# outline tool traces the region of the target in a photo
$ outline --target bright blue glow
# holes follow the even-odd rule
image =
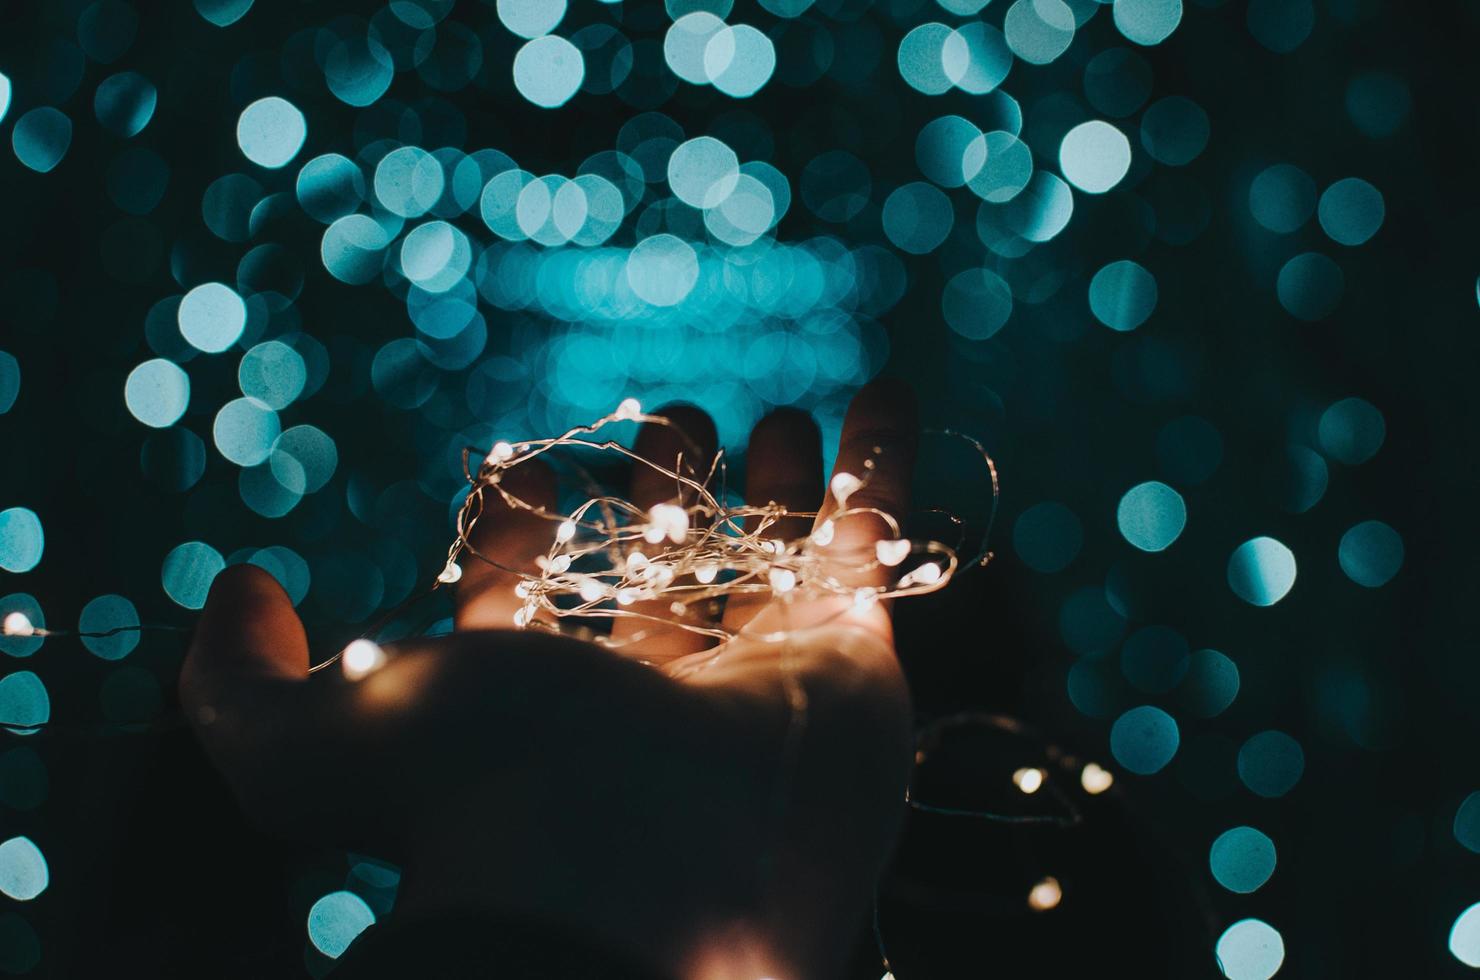
[[[941,51],[942,65],[957,87],[970,94],[981,95],[994,91],[1006,79],[1014,60],[1006,39],[998,29],[981,21],[973,21],[959,28],[943,42]]]
[[[254,0],[194,0],[194,6],[200,16],[215,26],[223,28],[232,25],[243,17],[253,5]]]
[[[1448,939],[1448,947],[1452,955],[1466,966],[1480,969],[1480,903],[1476,903],[1468,908],[1457,917],[1451,929]]]
[[[244,155],[253,162],[267,169],[281,168],[292,160],[303,146],[307,135],[306,121],[302,113],[291,103],[277,96],[270,96],[251,103],[242,112],[237,125],[237,142]]]
[[[1285,953],[1283,941],[1278,931],[1261,920],[1248,918],[1232,924],[1216,942],[1215,952],[1221,971],[1230,980],[1268,980],[1276,974],[1283,963]]]
[[[676,197],[693,207],[703,209],[716,207],[724,201],[735,188],[739,175],[739,161],[735,152],[723,142],[712,137],[704,136],[683,142],[673,152],[668,161],[667,174],[669,185]]]
[[[419,147],[409,146],[394,150],[381,159],[376,168],[373,181],[375,196],[388,211],[405,218],[419,217],[431,209],[442,195],[445,185],[443,169],[436,158]]]
[[[777,218],[773,194],[769,187],[753,176],[743,173],[738,176],[734,189],[717,208],[709,209],[705,215],[706,228],[718,239],[731,245],[742,246],[752,243],[773,226]]]
[[[518,36],[527,39],[533,39],[550,33],[562,21],[567,9],[566,0],[497,0],[496,7],[497,16],[506,29]]]
[[[1061,0],[1016,0],[1004,16],[1003,29],[1007,45],[1018,58],[1031,64],[1042,65],[1052,62],[1067,50],[1073,38],[1076,25],[1073,11]]]
[[[1209,862],[1211,873],[1221,886],[1234,893],[1245,894],[1254,892],[1266,882],[1275,870],[1277,859],[1274,843],[1267,835],[1252,827],[1240,826],[1226,831],[1215,839],[1210,849]]]
[[[959,273],[949,280],[942,295],[942,311],[944,319],[953,331],[969,340],[985,340],[991,338],[1006,324],[1013,311],[1013,301],[1010,287],[998,274],[985,268],[970,268]]]
[[[1262,535],[1244,542],[1231,555],[1227,569],[1227,578],[1231,589],[1241,598],[1253,605],[1264,607],[1273,605],[1282,599],[1292,588],[1298,572],[1293,551],[1275,539]]]
[[[1280,270],[1276,285],[1278,299],[1287,312],[1300,319],[1313,322],[1329,316],[1339,305],[1344,289],[1344,274],[1336,262],[1321,253],[1307,252],[1291,258]]]
[[[355,893],[343,890],[330,893],[317,900],[310,909],[307,920],[307,929],[310,940],[319,951],[332,958],[338,958],[362,932],[375,922],[375,915],[368,905]]]
[[[953,77],[947,71],[944,55],[945,44],[956,33],[945,24],[931,22],[914,27],[901,41],[897,54],[897,66],[904,81],[913,88],[927,95],[941,95],[950,89],[965,73],[965,60],[970,56],[963,39],[956,42],[961,48],[962,70]]]
[[[1299,229],[1314,213],[1316,206],[1316,183],[1305,172],[1290,164],[1277,164],[1263,170],[1251,183],[1249,194],[1250,211],[1259,224],[1273,232],[1287,234]]]
[[[408,279],[425,288],[444,273],[453,262],[460,240],[464,257],[470,256],[465,236],[450,224],[442,221],[432,221],[417,226],[403,239],[400,256],[402,270]],[[467,263],[463,262],[461,271],[466,271]]]
[[[1122,332],[1133,330],[1145,322],[1154,311],[1158,300],[1158,289],[1155,277],[1147,270],[1132,260],[1119,260],[1108,264],[1096,272],[1089,286],[1089,306],[1096,319],[1111,329]]]
[[[174,601],[186,609],[202,609],[214,578],[225,568],[225,561],[218,551],[204,542],[190,541],[177,546],[168,553],[162,564],[161,581],[165,592]]]
[[[1180,22],[1183,12],[1182,0],[1113,0],[1113,19],[1118,30],[1129,40],[1139,45],[1148,46],[1159,44],[1172,34]]]
[[[1010,202],[1028,185],[1033,173],[1032,153],[1029,147],[1012,133],[998,130],[987,133],[969,146],[963,165],[970,189],[986,202],[997,204]]]
[[[1381,521],[1369,520],[1355,525],[1344,534],[1338,548],[1339,563],[1344,573],[1355,583],[1370,588],[1382,587],[1397,574],[1403,563],[1404,549],[1402,539],[1394,529]]]
[[[12,84],[8,76],[0,72],[0,121],[3,121],[8,111],[11,102],[12,94]]]
[[[125,384],[125,403],[131,414],[143,424],[156,428],[167,428],[180,419],[188,406],[190,397],[190,383],[187,373],[173,362],[162,358],[157,358],[140,364],[130,372]]]
[[[1124,178],[1131,164],[1130,142],[1119,129],[1104,121],[1092,120],[1072,128],[1062,140],[1059,151],[1060,165],[1065,178],[1076,187],[1088,193],[1100,194],[1112,189]]]
[[[382,253],[391,238],[382,226],[368,215],[352,214],[336,220],[325,231],[321,245],[321,259],[326,269],[336,278],[349,284],[364,284],[373,279],[382,269]]]
[[[1024,511],[1018,518],[1013,527],[1013,540],[1014,548],[1023,562],[1036,571],[1047,574],[1060,571],[1067,567],[1079,553],[1083,543],[1083,528],[1076,515],[1064,504],[1050,501],[1037,504]]]
[[[1162,709],[1149,705],[1143,705],[1129,710],[1120,715],[1112,726],[1110,736],[1111,751],[1118,763],[1129,771],[1142,775],[1151,775],[1165,767],[1176,754],[1180,740],[1178,727],[1174,719]]]
[[[1358,178],[1345,178],[1334,183],[1321,195],[1318,208],[1318,219],[1322,228],[1333,241],[1346,246],[1356,246],[1365,243],[1380,229],[1385,216],[1385,206],[1382,194],[1371,184]]]
[[[953,227],[954,213],[950,200],[943,191],[928,183],[914,182],[898,188],[886,199],[882,213],[882,223],[885,233],[892,243],[905,252],[919,255],[931,252],[943,243]]]
[[[1158,552],[1165,550],[1179,537],[1186,525],[1187,514],[1184,500],[1176,490],[1158,481],[1149,481],[1131,488],[1122,498],[1117,508],[1117,524],[1120,532],[1130,544],[1143,551]]]
[[[149,80],[136,72],[126,71],[109,76],[99,84],[94,97],[94,111],[99,123],[109,132],[122,138],[130,138],[142,131],[151,120],[157,104],[157,90]],[[0,108],[0,118],[5,114]]]
[[[132,628],[139,627],[140,621],[137,609],[131,601],[120,595],[108,594],[93,598],[83,609],[79,618],[78,631],[85,633],[102,633],[117,629],[126,630],[107,637],[81,637],[82,643],[93,654],[105,660],[119,660],[126,656],[139,644],[140,634]]]
[[[338,39],[322,62],[325,80],[331,92],[341,101],[350,106],[365,107],[377,102],[385,93],[393,80],[395,68],[393,57],[372,35]]]
[[[1269,730],[1250,737],[1238,751],[1237,768],[1241,780],[1250,791],[1264,798],[1277,798],[1285,795],[1297,784],[1303,774],[1305,762],[1303,750],[1296,740],[1281,731]]]
[[[710,39],[728,27],[719,16],[707,11],[697,11],[685,14],[674,21],[665,34],[663,47],[665,62],[675,75],[687,82],[698,85],[709,84],[711,79],[705,67],[705,51]]]
[[[1386,430],[1384,417],[1376,407],[1363,399],[1352,397],[1339,400],[1331,405],[1322,413],[1317,426],[1317,438],[1321,451],[1328,457],[1346,465],[1357,465],[1367,462],[1379,451],[1385,439]]]
[[[45,539],[40,519],[32,510],[22,507],[13,507],[0,512],[0,567],[12,573],[23,573],[32,570],[40,561],[43,555]]]
[[[915,149],[916,162],[925,178],[943,187],[954,188],[963,186],[971,175],[966,172],[965,164],[970,148],[983,135],[974,124],[960,116],[948,115],[931,121],[922,128],[916,140]],[[978,161],[974,170],[979,170],[983,161]]]
[[[286,408],[301,394],[307,381],[307,369],[303,358],[295,349],[280,341],[267,341],[256,345],[243,356],[238,369],[238,383],[243,394],[258,400],[275,410]]]
[[[31,728],[46,724],[50,719],[50,700],[45,685],[37,675],[30,671],[16,671],[0,679],[0,724],[16,728]]]
[[[0,351],[0,414],[4,414],[12,408],[19,396],[21,385],[21,373],[18,360],[12,355],[4,351]]]
[[[219,282],[208,282],[193,288],[182,298],[177,315],[180,332],[191,345],[203,352],[216,353],[225,351],[240,338],[246,323],[246,308],[242,299],[233,289]]]
[[[72,123],[66,115],[53,107],[41,107],[30,110],[16,121],[12,135],[12,143],[15,154],[23,165],[39,173],[47,173],[57,166],[68,150],[72,137]]]
[[[749,97],[762,88],[774,73],[776,62],[774,45],[768,36],[753,26],[741,24],[718,31],[707,41],[704,51],[704,70],[714,87],[723,93],[734,98]]]
[[[1026,188],[1009,202],[1005,212],[1006,223],[1018,235],[1029,242],[1042,243],[1054,239],[1067,225],[1073,213],[1073,195],[1067,184],[1055,175],[1040,170],[1031,177]]]
[[[527,42],[517,50],[513,63],[513,76],[515,87],[524,98],[535,105],[544,108],[555,108],[565,104],[579,89],[586,73],[581,51],[564,38],[548,35]]]
[[[698,258],[692,246],[676,236],[664,233],[644,239],[633,248],[626,262],[626,277],[634,293],[648,304],[661,307],[675,306],[688,296],[698,280],[699,272]]]
[[[286,485],[292,480],[301,480],[301,486],[297,487],[299,493],[313,493],[324,487],[337,469],[338,457],[336,444],[329,435],[313,425],[301,424],[285,430],[275,442],[270,459],[272,471]],[[287,460],[296,465],[288,469]]]
[[[17,836],[0,843],[0,891],[12,899],[23,901],[34,899],[49,886],[49,869],[41,850],[27,837]]]
[[[280,431],[277,413],[255,398],[242,397],[226,403],[217,414],[213,427],[213,436],[216,447],[226,459],[241,466],[253,466],[266,460]]]
[[[522,170],[515,169],[502,172],[489,180],[480,197],[480,215],[489,229],[501,237],[513,241],[523,240],[528,236],[521,228],[518,217],[518,204],[525,187],[537,180],[532,174]]]

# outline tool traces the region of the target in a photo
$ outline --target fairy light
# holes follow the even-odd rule
[[[1041,769],[1034,767],[1025,767],[1015,771],[1012,776],[1012,780],[1019,790],[1025,794],[1030,795],[1036,793],[1042,786],[1047,774]]]
[[[1089,763],[1082,770],[1080,780],[1082,788],[1091,795],[1097,795],[1106,791],[1113,785],[1114,777],[1110,772],[1095,763]]]
[[[18,636],[27,637],[36,635],[36,630],[28,617],[23,612],[15,611],[6,615],[0,628],[5,636]]]
[[[353,641],[346,646],[340,656],[343,672],[346,678],[351,681],[357,681],[383,666],[387,659],[384,650],[377,644],[370,640],[362,638]]]
[[[1057,879],[1051,876],[1046,876],[1034,885],[1028,895],[1028,906],[1035,911],[1048,911],[1058,906],[1062,900],[1062,888]]]

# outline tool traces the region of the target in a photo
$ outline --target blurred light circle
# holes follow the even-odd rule
[[[95,655],[106,660],[119,660],[126,656],[138,645],[140,638],[137,628],[140,624],[138,612],[133,603],[123,596],[108,594],[94,598],[84,606],[79,619],[78,629],[80,633],[104,633],[119,630],[111,636],[81,636],[82,644]]]
[[[1006,38],[995,27],[980,21],[973,21],[958,28],[942,44],[942,63],[947,75],[959,89],[970,94],[983,95],[994,91],[1005,80],[1011,69],[1013,57]]]
[[[225,566],[225,561],[219,552],[204,542],[190,541],[177,546],[168,553],[162,565],[161,580],[165,592],[174,601],[186,609],[200,609],[204,606],[211,584],[216,576]]]
[[[14,593],[0,598],[0,621],[12,613],[23,613],[35,629],[44,629],[46,625],[46,618],[40,605],[33,596],[26,593]],[[0,650],[12,657],[28,657],[38,651],[45,642],[45,636],[10,636],[0,633]]]
[[[352,284],[364,284],[375,278],[382,268],[382,253],[389,242],[389,236],[381,225],[368,215],[352,214],[336,220],[326,229],[321,244],[321,259],[327,271],[341,281]]]
[[[1122,47],[1114,47],[1103,51],[1091,58],[1084,68],[1083,87],[1088,102],[1099,112],[1112,117],[1121,118],[1131,115],[1141,107],[1149,96],[1152,86],[1152,71],[1147,61],[1133,50]]]
[[[1371,459],[1380,449],[1385,439],[1386,429],[1384,417],[1378,409],[1363,399],[1353,397],[1339,400],[1331,405],[1321,414],[1317,427],[1317,439],[1322,452],[1328,457],[1347,465],[1358,465]]]
[[[270,519],[280,518],[292,511],[302,499],[303,476],[296,462],[290,459],[275,472],[266,464],[244,467],[238,473],[238,493],[243,503],[254,512]],[[278,474],[290,467],[297,471],[293,476],[279,478]]]
[[[0,568],[13,573],[23,573],[32,570],[41,560],[44,549],[44,534],[40,518],[30,509],[22,507],[13,507],[0,512]]]
[[[1329,472],[1325,460],[1317,453],[1302,446],[1288,446],[1271,472],[1274,495],[1280,506],[1290,513],[1304,513],[1321,500],[1328,486]]]
[[[1023,562],[1036,571],[1047,574],[1061,571],[1069,565],[1078,554],[1083,544],[1083,529],[1076,515],[1066,506],[1057,502],[1043,502],[1027,509],[1018,517],[1013,529],[1014,548]]]
[[[1385,215],[1385,205],[1381,193],[1369,183],[1358,178],[1346,178],[1333,183],[1319,198],[1318,219],[1322,228],[1331,239],[1339,244],[1350,246],[1361,245],[1370,239],[1382,225]]]
[[[1073,12],[1063,0],[1017,0],[1005,13],[1003,31],[1008,46],[1017,57],[1031,64],[1042,65],[1052,62],[1066,51],[1073,39],[1076,24]]]
[[[527,42],[517,50],[513,63],[513,77],[516,89],[528,101],[543,108],[556,108],[568,101],[579,89],[584,77],[584,61],[579,49],[563,38],[547,35]]]
[[[232,25],[243,17],[253,5],[254,0],[193,0],[194,7],[201,17],[217,27],[223,28]]]
[[[1193,101],[1181,96],[1171,96],[1159,100],[1146,109],[1141,122],[1141,140],[1148,153],[1157,161],[1168,166],[1182,166],[1189,163],[1202,153],[1209,139],[1210,123],[1207,113]]]
[[[272,546],[255,551],[247,561],[271,573],[284,588],[293,604],[297,606],[303,601],[310,587],[311,576],[308,564],[298,553],[284,546]]]
[[[286,485],[295,485],[297,479],[303,480],[298,492],[306,494],[316,492],[325,486],[332,477],[338,465],[337,446],[329,435],[313,425],[301,424],[283,431],[274,443],[269,462],[273,474]],[[296,464],[296,469],[286,469],[289,458]]]
[[[950,233],[954,222],[954,212],[949,199],[941,190],[926,182],[914,182],[895,189],[886,200],[882,212],[882,224],[886,235],[894,245],[904,251],[918,255],[929,253],[941,245]]]
[[[654,306],[671,307],[683,301],[693,289],[699,277],[698,257],[691,245],[673,235],[665,233],[648,237],[637,244],[629,254],[625,268],[627,280],[633,291],[640,299]]]
[[[688,14],[697,11],[707,12],[721,18],[728,17],[733,8],[734,0],[665,0],[664,7],[669,18],[675,21]]]
[[[1172,34],[1180,22],[1183,12],[1182,0],[1113,0],[1113,18],[1116,28],[1129,40],[1144,47],[1159,44]]]
[[[237,142],[244,155],[253,162],[267,169],[281,168],[293,159],[302,147],[307,135],[306,122],[302,113],[291,103],[277,96],[270,96],[256,101],[247,106],[240,115],[237,126]]]
[[[1292,588],[1298,572],[1293,552],[1282,543],[1272,537],[1260,536],[1246,541],[1233,551],[1227,567],[1227,579],[1232,591],[1246,602],[1256,606],[1271,606],[1281,600]]]
[[[734,189],[719,206],[706,212],[705,225],[712,235],[721,241],[737,247],[747,245],[755,241],[775,224],[776,218],[774,200],[770,189],[758,179],[742,172],[738,178]]]
[[[571,185],[580,189],[585,199],[585,216],[580,229],[570,238],[575,244],[589,247],[603,244],[618,230],[625,215],[624,202],[620,191],[607,179],[596,174],[587,173],[578,176]]]
[[[1307,39],[1314,25],[1315,11],[1311,0],[1250,0],[1246,13],[1247,24],[1251,33],[1261,45],[1277,53],[1290,53]]]
[[[322,62],[325,81],[332,94],[342,102],[353,107],[362,108],[373,104],[385,94],[394,78],[395,66],[393,57],[372,34],[366,34],[337,39]]]
[[[335,152],[316,157],[305,164],[299,173],[296,184],[297,199],[305,212],[318,221],[328,224],[355,211],[363,203],[366,187],[364,177],[357,164]]]
[[[1064,137],[1060,145],[1059,156],[1060,165],[1065,178],[1076,187],[1088,193],[1101,194],[1116,186],[1125,176],[1131,164],[1131,151],[1129,141],[1114,125],[1098,120],[1092,120],[1074,127]]]
[[[685,14],[674,21],[665,34],[663,45],[664,58],[667,65],[678,77],[691,84],[704,85],[710,83],[711,78],[705,66],[705,54],[708,43],[718,33],[728,28],[725,22],[713,13],[701,10]]]
[[[213,436],[216,447],[226,459],[241,466],[254,466],[266,460],[280,431],[277,413],[255,398],[241,397],[226,403],[217,414],[213,427]]]
[[[1303,751],[1298,742],[1283,732],[1271,730],[1251,736],[1239,750],[1237,764],[1240,779],[1250,791],[1264,798],[1277,798],[1286,794],[1297,784],[1303,773],[1305,763]]]
[[[1346,87],[1345,104],[1348,115],[1357,129],[1370,138],[1377,139],[1390,136],[1401,128],[1411,111],[1412,97],[1408,84],[1400,76],[1384,71],[1367,71],[1353,76]]]
[[[752,26],[742,24],[727,27],[717,32],[706,42],[704,50],[704,71],[715,88],[732,98],[746,98],[759,91],[771,77],[776,67],[776,57],[773,43],[767,35]]]
[[[94,96],[94,112],[100,124],[107,131],[122,138],[130,138],[143,130],[152,118],[157,102],[157,90],[149,80],[136,72],[126,71],[109,76],[99,84]],[[0,108],[0,119],[5,114]]]
[[[1259,224],[1273,232],[1285,234],[1295,231],[1307,221],[1316,209],[1316,183],[1305,172],[1290,164],[1276,164],[1261,171],[1250,185],[1249,204],[1252,215]]]
[[[993,271],[983,268],[969,268],[953,276],[948,282],[942,296],[942,311],[944,319],[953,331],[969,340],[986,340],[995,335],[1007,322],[1013,312],[1013,300],[1010,286]]]
[[[1278,299],[1287,312],[1301,320],[1312,322],[1328,317],[1339,306],[1345,285],[1344,274],[1335,261],[1320,253],[1306,252],[1292,258],[1284,264],[1278,275],[1276,286]]]
[[[376,168],[373,181],[375,196],[386,209],[403,218],[419,217],[431,209],[442,195],[445,184],[443,169],[436,158],[419,147],[407,146],[393,150],[380,160]]]
[[[1401,568],[1404,557],[1404,546],[1401,538],[1395,530],[1383,522],[1369,519],[1354,526],[1342,536],[1338,550],[1339,564],[1345,574],[1355,583],[1370,588],[1378,588],[1390,581]]]
[[[362,932],[375,922],[375,915],[362,898],[350,891],[335,891],[318,899],[310,909],[307,920],[308,935],[315,948],[330,958],[338,958]]]
[[[1452,955],[1462,963],[1469,967],[1480,968],[1480,903],[1476,903],[1468,908],[1457,917],[1450,931],[1448,939],[1448,947]]]
[[[965,161],[972,145],[982,134],[974,124],[960,116],[948,115],[931,121],[922,128],[915,142],[915,160],[925,178],[943,187],[953,188],[964,186],[969,175],[965,169]],[[976,169],[981,169],[979,161]]]
[[[670,156],[667,167],[667,178],[671,189],[678,198],[693,207],[703,209],[716,207],[728,197],[735,187],[739,176],[739,160],[734,150],[720,140],[703,135],[680,144]]]
[[[988,203],[999,204],[1011,201],[1028,185],[1033,173],[1032,153],[1028,146],[1011,133],[999,130],[987,133],[971,143],[963,163],[970,189]]]
[[[29,901],[40,895],[49,886],[49,869],[41,850],[27,837],[17,836],[0,843],[0,892],[17,901]],[[12,716],[9,710],[10,689],[0,690],[0,721],[8,721]],[[0,681],[0,689],[20,674],[13,674]],[[20,672],[34,679],[35,674]]]
[[[1127,770],[1142,775],[1151,775],[1165,767],[1176,754],[1180,741],[1180,734],[1175,720],[1162,709],[1149,705],[1143,705],[1126,711],[1118,717],[1112,726],[1110,734],[1111,751],[1117,762]]]
[[[72,137],[72,123],[66,115],[53,107],[40,107],[31,110],[17,119],[12,132],[12,147],[19,161],[28,168],[39,173],[47,173],[57,166],[68,150]]]
[[[1268,836],[1252,827],[1240,826],[1224,832],[1215,839],[1210,849],[1209,864],[1212,875],[1223,887],[1236,894],[1249,894],[1261,887],[1274,872],[1277,859],[1274,843]]]
[[[125,383],[125,402],[129,411],[138,421],[155,428],[166,428],[178,421],[188,407],[190,395],[190,384],[188,375],[172,361],[159,358],[141,363],[131,371]]]
[[[1184,500],[1172,487],[1158,481],[1148,481],[1131,488],[1122,498],[1117,509],[1117,525],[1123,537],[1136,548],[1153,553],[1165,550],[1179,537],[1186,525],[1187,512]]]
[[[465,237],[451,225],[442,221],[430,221],[417,226],[403,238],[400,256],[402,271],[410,281],[422,285],[439,276],[453,259],[454,251],[460,237],[465,241]]]
[[[965,73],[965,59],[970,56],[965,40],[958,38],[956,43],[961,47],[961,65],[953,77],[947,70],[944,51],[947,40],[955,36],[956,32],[945,24],[931,22],[914,27],[901,41],[897,54],[897,65],[901,76],[908,85],[926,95],[941,95],[950,89]]]
[[[1203,718],[1215,717],[1231,705],[1236,698],[1241,684],[1236,664],[1227,656],[1216,650],[1205,649],[1194,652],[1191,656],[1186,676],[1179,692],[1179,699],[1190,713]]]
[[[250,215],[263,196],[263,189],[255,180],[243,174],[227,174],[213,181],[202,196],[202,217],[205,224],[217,237],[230,242],[246,242],[250,237]]]
[[[4,351],[0,351],[0,414],[4,414],[12,408],[19,396],[21,385],[21,374],[19,363],[14,356]]]
[[[566,0],[496,0],[496,12],[500,21],[511,33],[526,39],[533,39],[550,33],[562,21],[567,9]]]
[[[268,341],[256,345],[243,356],[238,369],[238,383],[243,394],[258,400],[275,410],[281,410],[291,404],[303,390],[307,379],[307,369],[302,356],[290,346],[279,341]]]
[[[1032,176],[1025,188],[1008,202],[1004,210],[1004,218],[1007,225],[1014,233],[1029,242],[1042,243],[1054,239],[1067,225],[1073,213],[1073,195],[1066,183],[1053,174],[1040,171]]]
[[[1261,920],[1248,918],[1235,923],[1225,930],[1216,943],[1215,952],[1221,971],[1230,980],[1268,980],[1278,972],[1284,961],[1284,944],[1278,931]]]
[[[12,93],[12,84],[8,76],[0,72],[0,121],[3,121],[7,113],[11,103]]]
[[[1145,322],[1154,311],[1158,300],[1158,288],[1154,275],[1132,260],[1118,260],[1103,267],[1092,277],[1089,289],[1089,305],[1096,319],[1109,328],[1121,332],[1127,332],[1135,329]]]
[[[223,352],[233,345],[241,336],[247,320],[247,310],[239,294],[220,282],[208,282],[193,288],[182,298],[177,315],[181,334],[198,350],[209,353]]]

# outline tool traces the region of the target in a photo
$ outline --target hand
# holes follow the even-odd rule
[[[214,582],[181,676],[181,700],[199,736],[251,817],[273,832],[381,855],[404,868],[396,915],[429,916],[462,910],[522,914],[579,930],[658,969],[686,980],[820,979],[835,973],[856,938],[902,817],[912,749],[909,697],[895,654],[887,604],[858,609],[840,600],[730,601],[723,625],[752,627],[717,650],[703,637],[676,627],[619,618],[613,636],[641,639],[610,649],[549,634],[511,630],[517,576],[465,560],[453,635],[395,643],[384,666],[354,683],[335,670],[310,674],[306,635],[288,597],[269,575],[250,564],[228,568]],[[836,470],[873,476],[848,502],[904,517],[917,437],[912,397],[895,386],[875,383],[854,398],[844,426]],[[750,440],[746,499],[815,511],[824,495],[818,429],[804,414],[782,409],[758,423]],[[554,524],[490,496],[471,543],[504,565],[518,567],[548,548]],[[871,555],[884,523],[852,517],[839,523],[830,552]],[[509,471],[524,501],[554,505],[553,476],[530,464]],[[637,451],[654,460],[675,459],[681,437],[669,427],[645,425]],[[675,484],[637,469],[629,499],[643,508],[671,497]],[[663,412],[712,453],[713,424],[695,409]],[[777,537],[802,537],[811,521],[789,517],[773,530]],[[779,628],[793,629],[785,643],[758,638]]]

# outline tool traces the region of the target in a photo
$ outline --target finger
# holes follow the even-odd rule
[[[718,447],[716,428],[708,414],[694,406],[679,404],[665,407],[652,413],[667,419],[671,424],[645,423],[639,432],[633,451],[643,459],[702,484],[707,477]],[[709,647],[715,642],[709,637],[673,624],[681,619],[673,610],[671,598],[631,604],[627,609],[640,615],[615,619],[611,637],[618,650],[629,646],[628,653],[658,664]],[[685,507],[694,504],[698,493],[663,471],[639,462],[634,467],[628,500],[644,511],[660,503],[675,503]],[[692,625],[709,626],[715,622],[708,601],[685,604],[681,620]]]
[[[780,505],[789,511],[808,512],[815,510],[822,495],[823,484],[820,430],[809,414],[793,408],[781,408],[769,414],[757,424],[751,434],[747,456],[745,500],[749,506]],[[754,596],[735,595],[728,599],[723,625],[732,630],[743,628],[769,600],[769,596],[761,594]],[[812,527],[811,517],[786,517],[764,528],[764,537],[788,541],[806,536]],[[757,531],[760,519],[752,518],[747,523],[747,531]]]
[[[499,486],[525,506],[511,506],[496,487],[481,487],[481,511],[476,510],[468,540],[470,551],[459,559],[463,574],[457,585],[454,622],[456,630],[513,628],[514,615],[525,603],[514,593],[522,574],[537,574],[536,556],[548,554],[559,523],[541,514],[552,514],[557,501],[557,481],[553,469],[536,459],[504,470]]]

